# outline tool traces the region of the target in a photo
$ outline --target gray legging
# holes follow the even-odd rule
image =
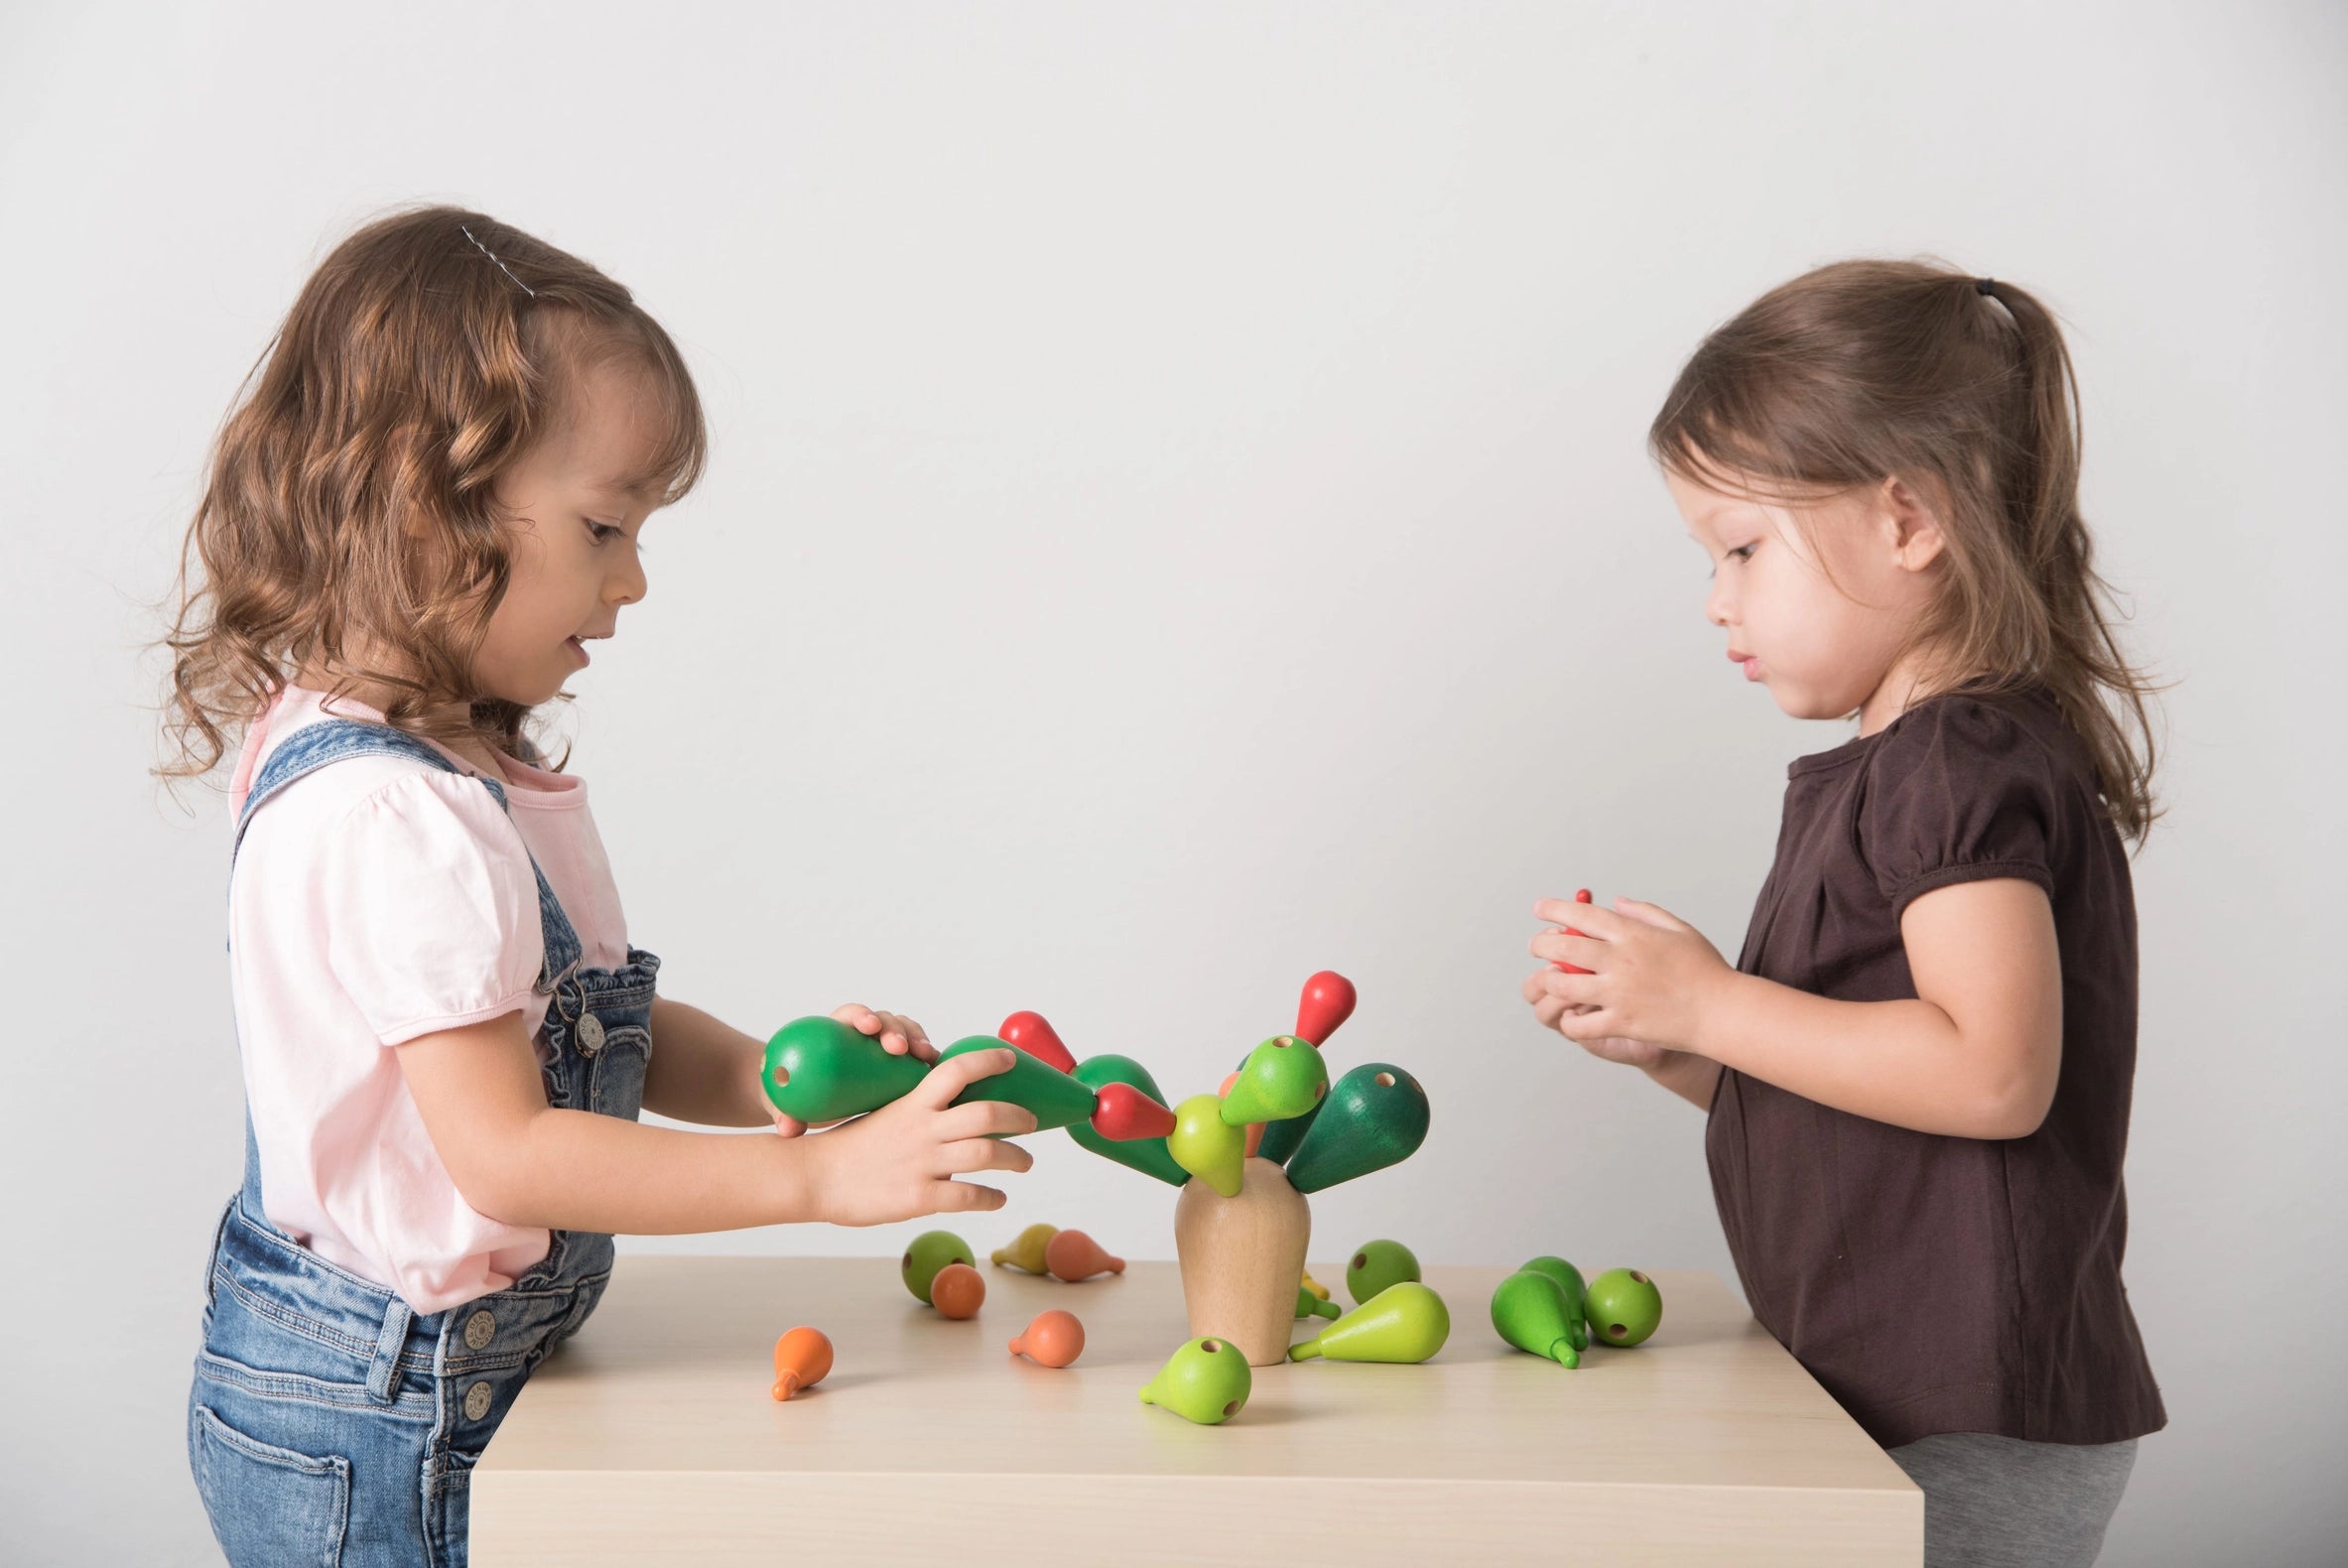
[[[2087,1447],[2033,1442],[1980,1433],[1937,1434],[1887,1452],[1925,1494],[1925,1568],[2090,1568],[2101,1550],[2105,1531],[2126,1488],[2138,1445],[2135,1440]]]

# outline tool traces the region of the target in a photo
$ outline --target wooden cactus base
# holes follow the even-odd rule
[[[1183,1187],[1176,1214],[1176,1238],[1185,1302],[1192,1337],[1214,1335],[1238,1346],[1252,1367],[1285,1362],[1310,1234],[1310,1211],[1305,1197],[1293,1189],[1280,1166],[1260,1157],[1246,1159],[1240,1195],[1227,1199],[1195,1177]]]

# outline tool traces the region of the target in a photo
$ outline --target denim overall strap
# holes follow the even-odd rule
[[[300,728],[276,747],[254,777],[236,826],[231,852],[231,868],[256,811],[286,787],[321,768],[352,757],[393,754],[419,761],[438,770],[462,776],[462,771],[435,746],[397,727],[345,719],[329,719]],[[542,994],[556,991],[560,983],[575,977],[582,951],[581,941],[534,857],[531,862],[536,883],[544,943],[544,961],[535,988]],[[248,1109],[243,1193],[250,1214],[263,1214],[258,1151]],[[387,1321],[382,1337],[389,1348],[381,1360],[380,1374],[388,1387],[391,1359],[396,1354],[401,1334]],[[501,783],[484,777],[479,780],[510,817],[510,807]]]

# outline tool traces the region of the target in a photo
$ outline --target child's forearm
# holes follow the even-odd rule
[[[529,1116],[488,1189],[464,1194],[483,1214],[512,1225],[622,1234],[682,1234],[804,1222],[823,1218],[821,1140],[695,1132],[651,1126],[609,1115],[549,1108]]]
[[[1858,1002],[1833,1000],[1747,974],[1729,976],[1690,1047],[1712,1061],[1837,1110],[1925,1132],[1980,1138],[2025,1136],[2043,1115],[2044,1106],[2031,1107],[2027,1084],[1982,1073],[1980,1063],[1997,1057],[1967,1040],[1947,1010],[1922,999]]]
[[[1650,1079],[1702,1110],[1709,1111],[1721,1072],[1720,1063],[1695,1052],[1673,1050],[1665,1052],[1654,1064],[1642,1068]]]
[[[644,1108],[671,1118],[711,1126],[768,1126],[771,1110],[757,1081],[765,1043],[688,1004],[661,996],[653,1002],[651,1020],[653,1046],[647,1065]]]

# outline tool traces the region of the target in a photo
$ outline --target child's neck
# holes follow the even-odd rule
[[[505,777],[495,750],[476,734],[467,731],[454,736],[434,735],[435,741],[494,778]],[[343,695],[379,713],[385,713],[397,695],[396,689],[383,683],[360,678],[348,681]],[[293,676],[294,684],[311,690],[329,692],[334,690],[337,678],[329,671],[307,667]],[[452,720],[464,717],[464,711],[456,704],[440,717]]]
[[[1944,661],[1928,649],[1917,647],[1898,657],[1858,711],[1861,737],[1875,735],[1918,702],[1956,684]]]

